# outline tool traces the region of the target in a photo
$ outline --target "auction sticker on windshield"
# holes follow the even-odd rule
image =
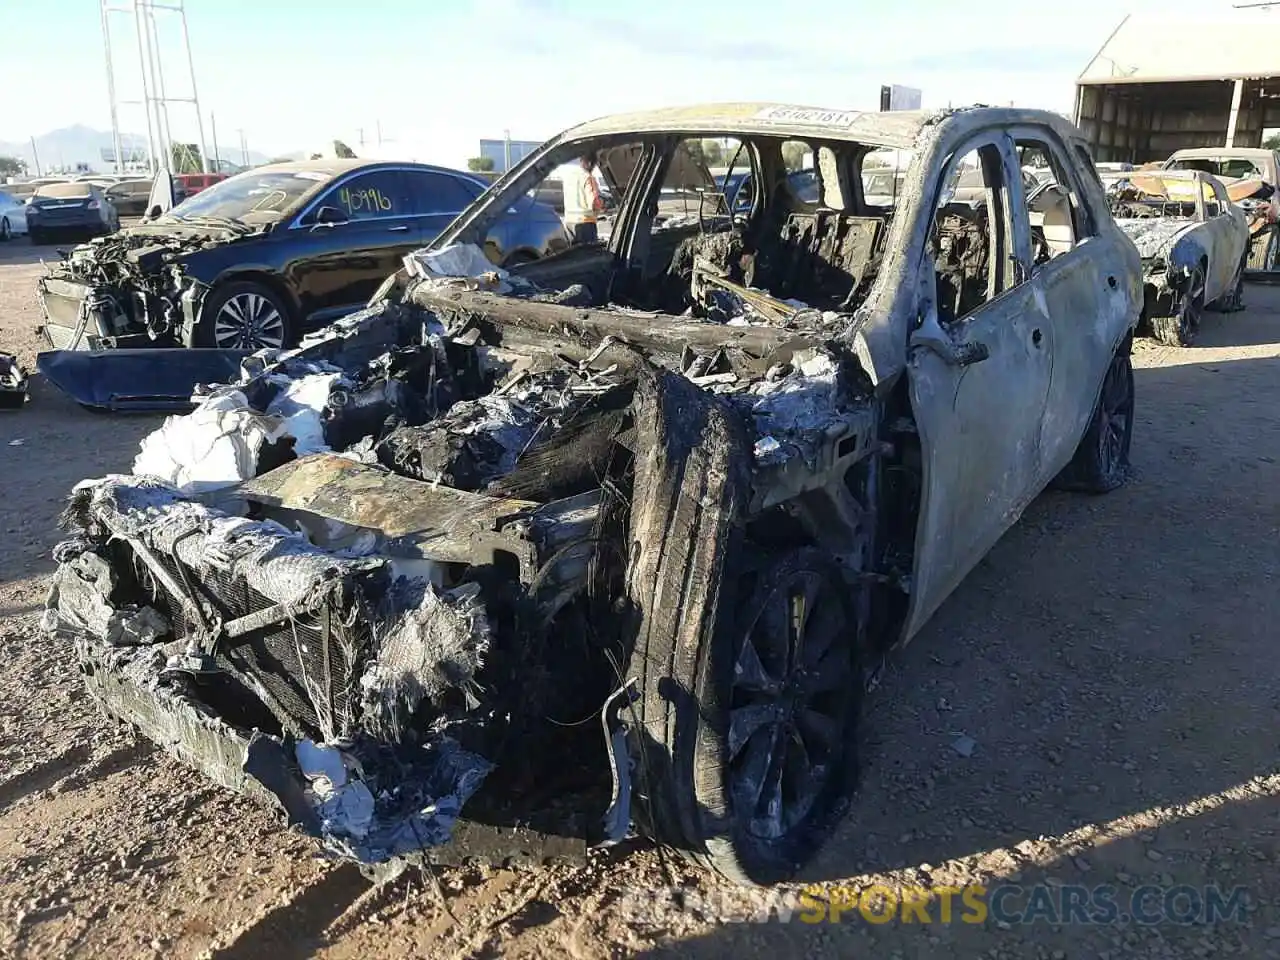
[[[850,127],[858,117],[858,112],[825,110],[813,108],[782,106],[772,106],[755,113],[754,119],[762,121],[840,127]]]

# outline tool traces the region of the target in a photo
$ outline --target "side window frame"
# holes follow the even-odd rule
[[[1100,226],[1087,190],[1078,173],[1078,167],[1087,154],[1079,143],[1075,144],[1074,152],[1047,126],[1016,127],[1013,134],[1016,141],[1030,140],[1044,147],[1048,152],[1057,182],[1068,189],[1075,232],[1075,243],[1072,252],[1089,239],[1100,235]],[[1105,191],[1091,158],[1086,167],[1097,181],[1096,185]]]
[[[393,176],[399,183],[407,203],[410,199],[409,185],[401,168],[379,168],[372,170],[362,170],[343,178],[332,184],[312,202],[296,221],[298,226],[308,226],[304,219],[313,216],[322,206],[342,206],[337,202],[330,202],[332,198],[336,198],[339,190],[349,189],[363,179],[386,174]],[[417,215],[409,212],[396,212],[394,208],[383,215],[367,217],[348,217],[347,224],[377,223],[411,217]]]
[[[479,186],[470,184],[454,174],[436,170],[403,169],[399,174],[405,183],[410,205],[410,210],[407,216],[456,216],[466,210],[483,191],[471,192]],[[419,198],[428,194],[420,194],[416,181],[422,183],[425,189],[429,189],[428,184],[432,180],[438,180],[448,184],[466,198],[462,206],[454,210],[447,209],[433,210],[423,209]]]
[[[986,299],[967,313],[952,319],[950,323],[961,324],[1029,279],[1031,263],[1030,228],[1022,182],[1021,170],[1012,137],[1007,129],[989,129],[970,135],[949,152],[940,175],[935,181],[927,209],[930,222],[923,252],[922,268],[933,272],[936,243],[934,234],[942,195],[957,176],[959,161],[976,150],[983,168],[992,250],[989,257]],[[999,173],[1002,188],[994,191],[989,184],[992,173]]]

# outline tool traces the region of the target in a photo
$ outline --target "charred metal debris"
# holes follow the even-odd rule
[[[659,641],[674,649],[695,623],[726,617],[740,559],[769,560],[815,543],[857,590],[873,583],[894,597],[867,617],[904,609],[913,525],[877,538],[873,496],[882,481],[918,496],[913,469],[880,434],[881,406],[846,342],[862,274],[818,310],[753,287],[750,262],[732,242],[712,234],[689,242],[672,263],[689,291],[683,316],[616,304],[587,308],[582,290],[547,291],[504,271],[441,278],[437,261],[413,263],[395,294],[324,329],[281,358],[247,357],[238,381],[204,391],[191,415],[172,418],[144,441],[131,475],[83,482],[72,496],[44,623],[52,636],[73,638],[89,689],[110,711],[223,785],[271,801],[335,853],[370,865],[405,858],[568,856],[639,830],[677,844],[665,800],[673,745],[654,741],[651,712],[671,693],[653,661]],[[802,241],[867,273],[870,236],[819,229]],[[762,265],[822,299],[826,275],[777,262]],[[167,291],[181,289],[181,277],[161,272]],[[684,504],[697,506],[700,527],[691,529]]]
[[[20,409],[26,401],[27,395],[27,374],[19,365],[15,356],[0,352],[0,409]]]

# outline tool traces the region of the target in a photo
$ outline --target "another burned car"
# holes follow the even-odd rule
[[[1151,171],[1107,175],[1109,207],[1118,226],[1134,241],[1142,258],[1144,273],[1144,315],[1155,338],[1168,345],[1187,346],[1195,341],[1206,306],[1228,312],[1243,309],[1243,286],[1249,251],[1249,229],[1243,211],[1231,202],[1221,181],[1200,171],[1177,172]]]
[[[412,857],[546,855],[567,840],[618,839],[634,827],[734,879],[766,883],[790,876],[826,838],[855,786],[861,693],[893,646],[910,638],[1048,482],[1099,493],[1124,483],[1134,411],[1130,342],[1143,303],[1138,255],[1112,221],[1079,132],[1053,113],[981,108],[942,113],[855,113],[759,103],[652,111],[591,121],[554,138],[507,175],[384,285],[371,306],[329,326],[282,359],[252,358],[238,383],[219,386],[145,440],[132,474],[82,482],[73,493],[45,623],[52,636],[73,639],[89,688],[109,709],[221,783],[272,800],[336,852],[369,863]],[[609,237],[509,271],[493,270],[479,246],[503,212],[556,168],[585,154],[631,174],[617,186],[618,216]],[[761,187],[743,213],[709,182],[697,217],[658,222],[659,198],[686,140],[716,137]],[[859,166],[870,151],[888,147],[913,157],[893,207],[868,207]],[[1058,176],[1050,198],[1027,210],[1018,154],[1028,144],[1046,152]],[[789,189],[783,146],[798,141],[815,157],[816,192],[810,201]],[[951,203],[955,177],[975,164],[984,173],[985,203]]]
[[[1264,148],[1224,147],[1180,149],[1161,165],[1164,170],[1197,170],[1219,178],[1227,189],[1231,200],[1242,208],[1249,222],[1250,244],[1247,268],[1250,272],[1266,274],[1274,272],[1280,264],[1280,156],[1276,151]]]
[[[290,347],[304,333],[365,305],[385,277],[399,268],[403,256],[427,243],[484,191],[484,185],[465,173],[421,164],[332,159],[265,165],[216,183],[177,204],[173,179],[162,171],[147,207],[149,220],[75,249],[39,283],[46,340],[56,349],[91,350],[124,347],[175,346],[253,349]],[[566,247],[564,226],[552,210],[528,198],[515,198],[486,241],[489,256],[500,265],[535,259]]]

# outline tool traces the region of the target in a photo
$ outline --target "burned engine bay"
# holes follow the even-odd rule
[[[204,389],[192,414],[172,418],[144,441],[131,475],[84,482],[73,492],[44,624],[50,634],[74,640],[89,689],[112,712],[225,786],[270,800],[335,853],[369,865],[418,857],[564,855],[588,842],[619,840],[631,829],[669,840],[660,794],[670,767],[656,762],[645,710],[671,679],[655,676],[636,637],[663,634],[676,647],[692,621],[712,629],[732,606],[735,564],[818,548],[840,568],[858,602],[849,633],[873,655],[891,643],[906,608],[921,466],[909,409],[875,397],[847,341],[883,253],[887,221],[823,211],[779,218],[751,237],[738,228],[689,231],[634,297],[600,306],[584,283],[545,284],[487,266],[476,246],[414,254],[389,296],[305,339],[297,351],[249,358],[238,382]],[[961,289],[978,264],[960,241],[939,250],[939,277]],[[690,558],[674,568],[656,561],[679,540]]]

